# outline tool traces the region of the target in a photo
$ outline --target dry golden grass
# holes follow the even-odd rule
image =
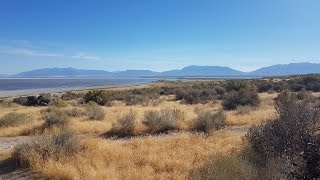
[[[171,135],[150,137],[144,137],[118,141],[95,138],[88,138],[83,140],[82,143],[85,147],[84,151],[72,157],[66,157],[59,161],[50,160],[45,162],[35,158],[32,166],[32,170],[39,172],[46,177],[61,179],[187,179],[188,173],[204,165],[208,158],[218,154],[223,154],[227,155],[233,153],[239,152],[243,146],[243,142],[238,134],[227,132],[222,130],[213,134],[208,137],[204,137],[198,134],[184,133],[179,133]]]
[[[100,121],[91,121],[85,116],[71,118],[69,126],[71,129],[81,136],[81,144],[85,146],[85,150],[74,156],[64,157],[59,160],[55,160],[51,159],[44,161],[36,157],[33,159],[31,170],[39,173],[46,178],[63,179],[187,179],[189,174],[200,168],[206,164],[208,159],[216,155],[230,155],[241,151],[245,145],[242,139],[245,132],[239,131],[235,131],[228,129],[216,131],[208,136],[201,135],[196,133],[181,132],[162,136],[148,136],[140,137],[124,140],[115,140],[98,138],[97,136],[107,132],[118,119],[125,114],[131,111],[137,112],[137,122],[135,131],[142,132],[146,129],[142,123],[145,111],[154,110],[159,110],[167,108],[175,108],[179,109],[184,113],[184,117],[179,124],[179,128],[183,130],[188,130],[196,117],[195,109],[207,109],[215,111],[222,110],[221,101],[217,101],[213,103],[192,105],[187,105],[171,100],[174,98],[170,96],[164,96],[159,104],[145,106],[141,105],[127,106],[121,102],[115,102],[112,107],[103,107],[107,117]],[[248,114],[240,115],[235,111],[228,111],[226,122],[228,126],[250,125],[264,122],[274,115],[275,112],[273,99],[278,95],[264,93],[259,96],[262,101],[261,106],[255,110],[251,110]],[[40,126],[43,122],[40,112],[44,107],[20,107],[0,109],[1,115],[11,112],[18,112],[30,114],[33,118],[32,123],[15,127],[6,128],[0,129],[0,137],[9,136],[18,136],[24,133]],[[65,109],[72,109],[71,105]],[[3,152],[0,151],[0,157]]]
[[[129,112],[133,111],[137,113],[137,119],[136,132],[142,132],[145,128],[142,124],[145,112],[152,110],[159,110],[167,108],[180,109],[184,114],[184,119],[179,122],[179,128],[183,130],[188,130],[196,117],[195,109],[207,109],[215,111],[218,111],[222,109],[220,100],[213,103],[192,105],[181,104],[176,101],[172,101],[172,96],[166,96],[160,98],[164,99],[158,104],[154,106],[142,106],[144,105],[127,106],[121,102],[115,102],[112,107],[103,107],[106,114],[106,117],[101,121],[90,121],[86,116],[71,118],[70,124],[70,128],[79,134],[102,134],[111,129],[113,123],[115,123],[120,117]],[[234,111],[229,111],[226,113],[227,117],[226,121],[227,125],[248,125],[265,122],[271,118],[275,113],[273,100],[278,94],[270,94],[264,93],[260,95],[262,102],[260,107],[252,110],[247,114],[243,115],[239,115],[236,110]],[[24,135],[36,128],[40,126],[43,122],[40,112],[45,107],[25,107],[20,106],[13,108],[0,108],[0,114],[3,115],[10,112],[28,113],[33,117],[32,123],[24,124],[14,127],[0,128],[0,137],[6,137]],[[63,109],[69,109],[73,107],[69,107]]]
[[[237,112],[237,110],[227,112],[227,120],[226,118],[227,125],[249,125],[261,123],[265,122],[271,119],[275,114],[274,102],[273,99],[276,98],[277,94],[276,93],[272,94],[264,93],[260,93],[262,94],[259,94],[261,100],[261,104],[258,108],[254,109],[251,110],[248,114],[240,115]]]
[[[25,124],[21,124],[17,126],[11,127],[6,127],[0,128],[0,137],[9,137],[25,135],[27,134],[35,128],[41,125],[43,121],[40,116],[40,110],[43,108],[28,107],[28,108],[21,106],[17,106],[19,107],[11,108],[0,108],[0,117],[1,117],[11,112],[25,113],[31,116],[32,120],[29,122]]]

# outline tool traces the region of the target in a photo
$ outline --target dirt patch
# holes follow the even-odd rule
[[[17,144],[25,142],[31,139],[30,138],[29,136],[19,136],[17,137],[12,137],[4,138],[0,138],[0,151],[12,148]]]

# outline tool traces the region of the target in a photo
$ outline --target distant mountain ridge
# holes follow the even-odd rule
[[[267,67],[264,67],[257,70],[253,71],[249,73],[250,75],[261,76],[273,76],[292,75],[303,74],[320,73],[320,64],[316,63],[291,63],[289,64],[280,64]]]
[[[184,68],[180,70],[176,70],[166,71],[161,74],[164,76],[234,76],[243,75],[246,73],[236,70],[232,69],[228,67],[216,66],[196,66],[192,65],[194,66],[189,66]]]
[[[51,77],[108,77],[112,78],[133,77],[154,77],[177,76],[175,77],[184,76],[225,76],[271,76],[292,75],[303,74],[320,73],[320,63],[291,63],[289,64],[280,64],[261,68],[251,72],[244,72],[227,67],[217,66],[188,66],[179,70],[174,70],[161,72],[157,72],[148,70],[131,70],[111,72],[102,70],[87,70],[71,68],[46,68],[23,72],[13,75],[3,75],[0,77],[18,77],[22,78]]]

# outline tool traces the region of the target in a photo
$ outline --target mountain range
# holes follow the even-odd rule
[[[245,72],[233,69],[228,67],[216,66],[189,66],[179,70],[173,70],[161,72],[157,72],[148,70],[134,70],[118,71],[112,72],[101,70],[87,70],[71,68],[46,68],[23,72],[17,74],[11,75],[1,75],[0,77],[15,77],[20,78],[43,77],[115,77],[113,78],[120,77],[169,77],[167,76],[175,77],[198,76],[202,77],[219,76],[273,76],[292,75],[303,74],[320,73],[320,63],[292,63],[288,64],[280,64],[261,68],[254,71],[249,72]]]

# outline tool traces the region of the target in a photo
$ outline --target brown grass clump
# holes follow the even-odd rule
[[[42,166],[42,163],[46,163],[47,160],[57,160],[62,159],[75,154],[80,151],[81,147],[77,139],[70,130],[64,130],[56,134],[36,137],[29,142],[24,143],[17,145],[14,149],[13,157],[14,157],[19,165],[23,167],[29,167]]]
[[[103,120],[105,117],[105,113],[102,107],[101,107],[97,104],[93,102],[92,102],[88,104],[87,104],[85,108],[86,108],[86,114],[90,120]]]
[[[50,129],[55,127],[62,128],[66,126],[69,122],[69,118],[66,112],[61,110],[53,110],[44,115],[44,123],[42,127],[44,129]]]
[[[128,138],[134,136],[134,131],[136,119],[136,113],[132,111],[131,111],[127,114],[126,114],[119,119],[117,123],[113,124],[113,126],[110,131],[109,131],[102,136],[109,138],[108,137],[124,138]]]
[[[0,118],[0,127],[8,127],[15,126],[26,123],[30,121],[31,121],[31,117],[29,115],[22,113],[10,112],[12,113],[9,113]]]
[[[75,107],[73,108],[68,110],[65,112],[69,115],[68,116],[72,117],[76,117],[74,118],[84,116],[86,114],[85,111],[84,112],[81,108]]]
[[[193,126],[194,130],[203,132],[208,133],[214,130],[220,129],[224,127],[226,124],[225,122],[226,118],[225,113],[222,111],[220,111],[216,113],[213,112],[208,110],[201,110],[196,112],[198,116]]]
[[[241,180],[245,179],[247,180],[251,180],[262,179],[258,177],[258,173],[255,167],[239,155],[235,155],[227,156],[223,154],[219,154],[221,155],[216,155],[210,158],[209,162],[204,166],[190,174],[190,179],[194,180],[211,179],[227,180],[230,179],[237,180]]]
[[[147,126],[148,130],[146,131],[151,134],[166,133],[170,131],[176,130],[178,129],[177,122],[175,115],[175,110],[171,109],[162,109],[160,112],[151,110],[152,111],[147,111],[144,116],[144,119],[143,124]]]

